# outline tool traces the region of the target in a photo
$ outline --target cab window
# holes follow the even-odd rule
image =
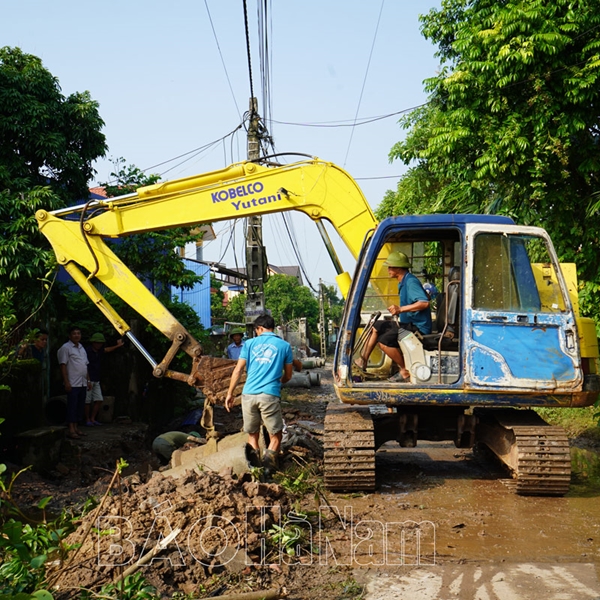
[[[507,235],[499,233],[479,233],[475,239],[474,279],[473,294],[473,308],[481,310],[516,311],[521,312],[559,312],[565,310],[565,304],[555,268],[551,260],[545,240],[539,237],[524,235]]]

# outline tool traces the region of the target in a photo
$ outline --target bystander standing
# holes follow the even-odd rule
[[[68,429],[67,436],[72,439],[79,439],[83,434],[78,427],[79,422],[83,417],[87,389],[91,389],[91,383],[88,372],[88,363],[87,354],[81,343],[81,332],[78,326],[72,326],[69,331],[69,340],[58,349],[58,360],[65,390],[67,394],[67,417]]]
[[[226,354],[228,359],[238,360],[244,344],[243,339],[244,331],[241,329],[234,329],[230,332],[229,336],[232,341],[226,348]]]
[[[98,426],[102,424],[97,419],[99,411],[104,399],[102,393],[100,381],[101,371],[101,358],[103,354],[112,352],[123,346],[123,339],[118,339],[115,345],[109,347],[105,347],[106,339],[102,333],[94,333],[90,338],[90,345],[85,348],[88,360],[88,371],[91,383],[90,387],[87,391],[85,403],[85,414],[86,426]]]

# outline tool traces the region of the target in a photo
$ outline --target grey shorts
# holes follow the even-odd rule
[[[100,382],[92,382],[91,389],[86,391],[86,404],[90,404],[93,402],[103,402],[103,397]]]
[[[244,425],[244,432],[253,434],[260,430],[261,419],[269,434],[273,435],[278,433],[283,430],[283,423],[280,398],[269,394],[242,394],[242,409]]]

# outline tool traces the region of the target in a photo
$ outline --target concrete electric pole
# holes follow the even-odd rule
[[[266,271],[265,257],[266,255],[262,239],[262,216],[252,216],[247,219],[246,251],[247,291],[245,310],[245,319],[247,335],[253,338],[253,331],[252,324],[256,317],[265,311],[264,302],[264,286]],[[247,149],[248,160],[258,160],[260,156],[259,124],[258,105],[256,98],[250,98],[250,118],[248,130]]]
[[[327,324],[325,320],[325,310],[324,285],[321,279],[319,281],[319,323],[320,343],[320,347],[321,357],[326,360],[327,346]]]

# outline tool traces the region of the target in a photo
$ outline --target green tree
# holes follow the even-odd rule
[[[270,276],[264,287],[265,299],[265,308],[270,311],[277,324],[285,323],[301,317],[306,317],[310,329],[317,330],[319,310],[319,302],[312,294],[309,288],[300,284],[296,277],[279,274]],[[244,322],[245,316],[245,304],[246,298],[245,294],[239,294],[230,300],[227,306],[227,320],[234,322]],[[326,287],[328,298],[336,297],[334,288]]]
[[[167,230],[134,235],[122,238],[119,243],[113,245],[114,251],[139,278],[146,281],[154,294],[164,300],[169,298],[171,286],[188,289],[203,279],[186,267],[178,250],[188,243],[201,240],[203,235],[197,228],[187,227],[180,227]],[[109,197],[119,196],[135,192],[139,187],[151,185],[160,181],[160,176],[156,174],[147,175],[134,165],[126,165],[124,158],[119,158],[114,161],[114,171],[110,173],[111,182],[101,183]]]
[[[400,123],[408,130],[406,139],[392,147],[390,157],[411,165],[395,193],[387,193],[377,215],[440,212],[506,213],[522,224],[542,226],[550,232],[562,261],[578,263],[582,308],[588,314],[597,316],[600,299],[600,277],[597,266],[597,248],[600,225],[600,133],[597,108],[600,98],[600,0],[571,0],[499,2],[492,0],[443,0],[440,9],[434,9],[421,18],[423,35],[437,45],[442,66],[437,76],[425,81],[430,103],[406,116]]]
[[[224,284],[211,273],[210,277],[211,285],[211,319],[213,325],[223,323],[227,320],[227,310],[223,303],[225,295],[221,289]]]
[[[323,285],[325,303],[324,308],[325,316],[326,320],[331,320],[334,326],[336,326],[340,323],[344,305],[343,301],[337,294],[336,286],[331,286]]]
[[[44,293],[48,276],[54,265],[54,256],[37,227],[34,213],[41,208],[53,210],[88,198],[87,182],[95,172],[92,166],[94,160],[105,155],[106,147],[105,136],[100,132],[104,124],[98,113],[98,103],[92,100],[89,92],[77,92],[65,97],[62,93],[58,80],[43,65],[40,59],[17,48],[2,47],[0,52],[0,287],[4,302],[13,303],[20,320],[38,306]]]
[[[285,323],[304,316],[310,329],[314,331],[317,327],[319,311],[319,305],[317,300],[312,294],[309,288],[301,285],[296,277],[285,275],[278,274],[270,276],[264,287],[265,299],[265,307],[270,310],[273,317],[277,323]]]
[[[226,310],[226,320],[231,322],[238,323],[245,323],[245,307],[246,295],[242,293],[237,295],[230,299],[227,305]]]

